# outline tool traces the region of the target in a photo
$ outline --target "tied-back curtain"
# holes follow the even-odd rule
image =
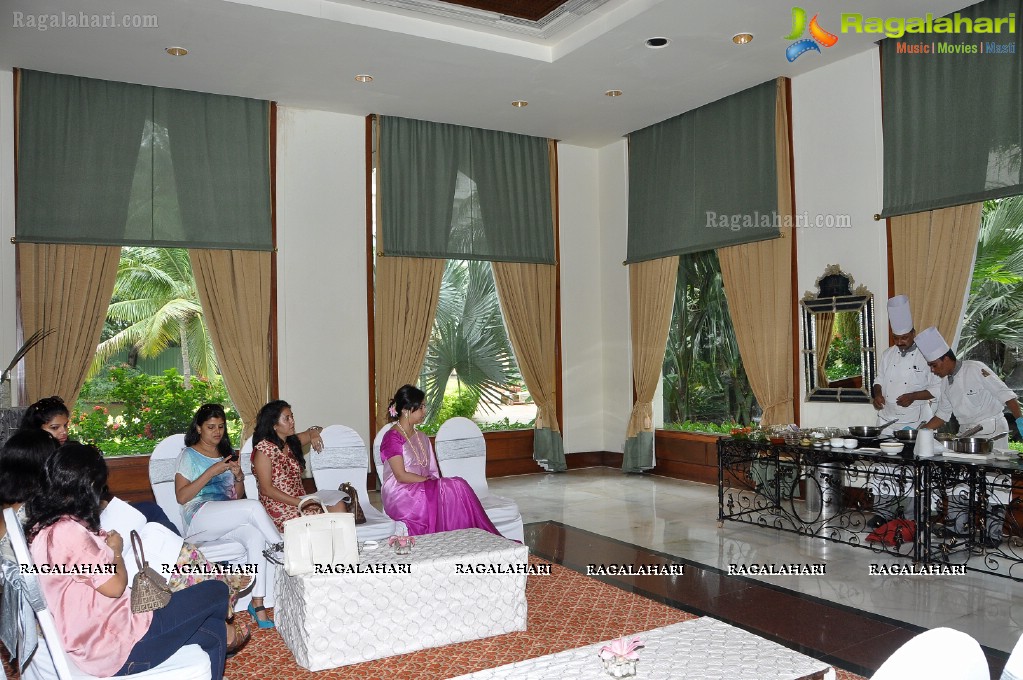
[[[678,268],[678,257],[669,257],[629,265],[631,338],[632,346],[632,371],[636,397],[630,417],[624,451],[622,470],[628,472],[641,472],[654,467],[652,402],[660,376],[671,318]]]
[[[17,240],[27,242],[268,250],[272,248],[270,195],[269,102],[23,70],[20,74]]]
[[[461,126],[385,116],[378,117],[378,158],[379,216],[378,253],[397,256],[554,264],[554,243],[548,139]]]
[[[795,229],[789,227],[781,229],[781,238],[718,249],[718,254],[728,306],[741,356],[752,390],[763,410],[762,425],[791,423],[794,419],[794,407],[792,313],[792,241]],[[788,80],[778,79],[774,130],[778,152],[776,159],[776,184],[778,212],[790,225],[793,212],[788,111]]]
[[[436,309],[445,262],[437,259],[380,256],[376,263],[376,293],[375,332],[376,388],[375,431],[387,422],[387,404],[401,385],[416,383],[425,356]]]
[[[895,290],[908,296],[912,302],[914,319],[923,327],[934,325],[946,340],[952,343],[963,312],[963,296],[970,283],[981,220],[982,203],[965,205],[897,217],[890,220],[892,254]]]
[[[1016,195],[1023,193],[1023,170],[1020,151],[1023,144],[1023,34],[1010,30],[1006,19],[1014,12],[1016,22],[1023,21],[1019,0],[987,0],[955,12],[961,25],[966,20],[975,31],[970,33],[913,33],[881,41],[884,162],[884,218]],[[1000,26],[999,32],[977,32],[977,21],[990,20],[990,27]],[[919,54],[911,51],[924,48],[940,53]],[[953,52],[965,45],[970,52]],[[953,22],[955,16],[934,20]]]
[[[38,330],[56,330],[25,356],[25,366],[27,397],[30,403],[51,395],[59,395],[70,405],[75,403],[96,350],[113,289],[120,257],[120,248],[116,247],[63,244],[18,243],[17,250],[19,271],[21,316],[25,338]]]
[[[816,384],[822,387],[828,386],[829,380],[826,371],[826,365],[835,323],[835,312],[818,312],[813,315],[816,326],[815,346],[816,368],[817,379]]]
[[[199,296],[227,390],[243,422],[242,442],[252,434],[259,408],[269,399],[271,374],[270,359],[270,310],[271,268],[270,253],[251,251],[230,251],[206,249],[192,249],[189,254]]]
[[[627,264],[777,237],[781,223],[777,202],[775,157],[776,81],[770,81],[629,134],[629,216]]]
[[[556,335],[556,273],[554,265],[507,263],[493,263],[494,277],[509,335],[522,376],[537,407],[537,414],[534,432],[534,459],[549,471],[564,471],[567,467],[557,414]]]

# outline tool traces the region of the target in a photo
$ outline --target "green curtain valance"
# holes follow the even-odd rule
[[[1023,193],[1023,170],[1021,166],[1021,144],[1023,140],[1023,38],[1019,31],[1011,32],[1003,22],[1001,33],[910,33],[881,41],[884,162],[883,217],[914,213],[1015,195]],[[1019,0],[986,0],[956,13],[974,24],[978,18],[1005,18],[1015,12],[1017,22],[1023,22]]]
[[[20,82],[16,239],[23,242],[155,246],[255,250],[272,249],[270,187],[269,102],[22,70]]]
[[[778,237],[779,233],[775,148],[776,84],[773,80],[629,134],[628,264],[637,262]]]
[[[552,264],[555,260],[549,150],[547,139],[440,123],[385,116],[378,117],[379,251],[384,255]]]

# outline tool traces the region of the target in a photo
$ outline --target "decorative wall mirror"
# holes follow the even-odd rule
[[[862,285],[853,290],[853,278],[842,271],[838,265],[829,265],[816,281],[817,293],[806,292],[800,304],[803,310],[802,332],[804,365],[806,380],[806,401],[819,402],[867,403],[871,401],[870,391],[875,375],[875,344],[872,294]]]

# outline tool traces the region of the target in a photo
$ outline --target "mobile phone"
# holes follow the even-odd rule
[[[235,451],[232,455],[228,456],[225,460],[229,462],[233,462],[238,461],[239,457],[239,453]]]

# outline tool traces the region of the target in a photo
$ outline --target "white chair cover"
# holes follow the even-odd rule
[[[88,680],[98,677],[82,672],[66,655],[51,612],[46,607],[35,614],[41,632],[38,647],[21,677],[27,680],[50,680],[55,678],[61,680]],[[209,656],[197,645],[186,645],[161,664],[147,671],[120,677],[177,680],[209,680],[212,676]],[[22,528],[13,509],[4,509],[4,517],[13,550],[20,564],[29,567],[34,566]],[[38,576],[23,568],[23,578],[34,581]]]
[[[435,451],[442,474],[447,477],[461,477],[467,481],[476,493],[484,509],[497,529],[506,537],[520,542],[524,540],[523,521],[516,502],[512,499],[491,494],[486,477],[486,441],[479,427],[468,418],[456,417],[443,422],[435,438]]]
[[[936,628],[917,635],[894,652],[871,677],[871,680],[906,680],[912,678],[963,680],[989,680],[990,676],[987,660],[978,642],[968,634],[949,628]]]
[[[1000,680],[1023,680],[1023,635],[1017,641],[1006,664],[1000,677]]]
[[[366,524],[356,525],[357,536],[360,541],[373,540],[382,540],[396,533],[407,533],[404,524],[393,520],[369,502],[367,486],[367,476],[369,469],[369,459],[365,443],[356,431],[344,425],[331,425],[322,430],[321,435],[324,445],[323,451],[311,454],[306,458],[310,464],[317,489],[337,489],[343,482],[349,482],[358,493],[360,505],[366,517]]]
[[[244,477],[244,485],[246,497],[258,501],[258,484],[252,468],[252,454],[253,450],[252,437],[250,436],[243,444],[240,450],[239,460]]]

